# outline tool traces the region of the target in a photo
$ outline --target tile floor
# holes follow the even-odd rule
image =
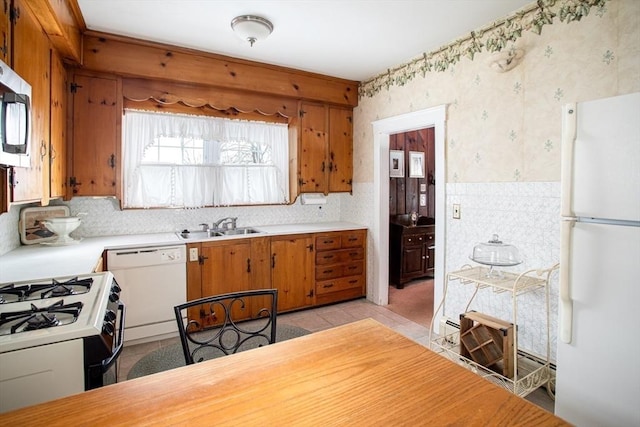
[[[378,306],[364,299],[359,299],[351,301],[292,313],[283,314],[278,316],[278,322],[301,327],[314,332],[366,318],[372,318],[413,340],[428,347],[429,337],[429,331],[427,327],[420,325],[397,314],[382,306]],[[177,337],[164,340],[125,347],[119,360],[118,375],[119,381],[126,380],[128,372],[137,361],[146,354],[163,346],[179,342]],[[532,402],[553,413],[553,402],[544,389],[539,389],[526,398]]]

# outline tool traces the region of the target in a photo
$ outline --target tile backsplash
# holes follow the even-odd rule
[[[152,209],[120,210],[117,200],[112,198],[77,197],[68,202],[52,201],[52,205],[63,204],[69,206],[72,215],[79,215],[83,219],[80,227],[72,233],[73,238],[115,235],[157,233],[179,231],[183,229],[197,229],[200,223],[212,223],[224,217],[238,217],[237,226],[251,226],[336,221],[340,220],[340,208],[343,195],[332,194],[327,197],[327,203],[323,205],[302,205],[299,200],[291,205],[284,205],[206,208],[196,209]],[[38,205],[13,205],[8,213],[0,215],[0,256],[20,246],[20,238],[18,229],[19,213],[22,208]]]
[[[533,269],[548,268],[559,262],[560,240],[560,182],[507,182],[503,183],[447,183],[446,234],[446,263],[448,272],[455,271],[466,265],[478,266],[469,258],[476,243],[489,241],[496,233],[503,242],[517,247],[524,261],[518,266],[505,268],[505,270],[518,273]],[[541,289],[517,297],[517,316],[519,347],[539,355],[545,355],[547,342],[545,329],[547,312],[545,305],[545,295]],[[495,293],[486,289],[479,291],[469,308],[512,322],[513,312],[510,293]],[[458,323],[460,313],[464,313],[475,288],[452,280],[449,284],[444,314]],[[550,294],[550,323],[551,349],[556,350],[558,283],[557,270],[551,275]],[[461,219],[453,219],[453,204],[460,204]]]

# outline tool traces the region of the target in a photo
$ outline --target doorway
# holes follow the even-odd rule
[[[374,154],[374,186],[374,210],[372,235],[374,258],[382,262],[373,262],[371,291],[368,296],[373,302],[379,305],[388,305],[389,299],[389,291],[388,282],[389,268],[388,264],[389,254],[389,143],[390,135],[430,127],[434,127],[435,145],[435,181],[442,184],[436,186],[435,203],[436,234],[435,238],[436,252],[434,282],[434,301],[440,301],[443,294],[446,249],[445,241],[445,133],[446,105],[436,107],[392,117],[373,122]],[[440,321],[436,318],[434,325]]]
[[[390,135],[389,140],[390,155],[389,200],[390,241],[389,256],[389,300],[388,309],[420,325],[429,326],[433,311],[433,291],[434,255],[433,244],[435,216],[435,143],[434,128],[430,127]],[[417,227],[412,227],[411,214],[417,214]]]

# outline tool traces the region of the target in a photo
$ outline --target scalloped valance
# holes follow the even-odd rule
[[[392,86],[403,86],[418,76],[424,77],[428,71],[444,71],[459,61],[462,56],[468,56],[472,61],[475,55],[483,51],[492,52],[497,52],[507,47],[508,43],[513,42],[522,36],[522,31],[532,31],[537,34],[541,34],[543,26],[552,24],[557,16],[560,21],[568,23],[579,20],[589,14],[592,7],[598,8],[599,13],[604,13],[607,0],[538,0],[535,3],[522,9],[514,14],[498,21],[436,50],[416,58],[409,62],[390,70],[360,84],[359,89],[359,98],[367,97],[371,98],[384,88],[388,90]]]
[[[171,82],[146,79],[122,79],[123,96],[126,100],[143,103],[150,100],[161,105],[174,105],[179,104],[194,108],[208,107],[220,111],[236,110],[242,113],[256,113],[266,116],[279,116],[287,118],[295,117],[297,109],[297,101],[288,99],[211,87],[183,84]]]

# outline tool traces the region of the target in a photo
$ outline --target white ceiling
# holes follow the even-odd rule
[[[273,1],[265,0],[241,1],[204,0],[77,0],[88,29],[170,44],[233,57],[262,62],[358,81],[364,81],[426,52],[433,50],[530,4],[533,0],[286,0]],[[257,43],[252,47],[233,33],[229,24],[234,17],[246,14],[259,15],[271,21],[275,31],[265,40]]]

